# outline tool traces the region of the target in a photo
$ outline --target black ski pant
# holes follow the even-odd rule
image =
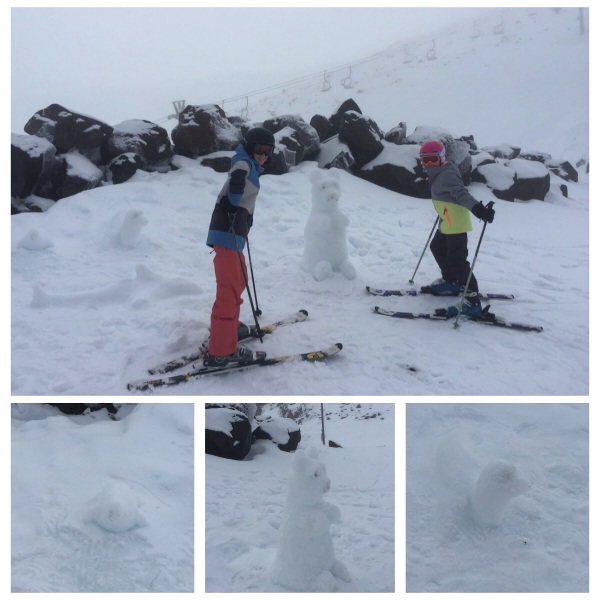
[[[441,271],[442,276],[444,280],[464,286],[467,282],[470,270],[470,264],[467,259],[468,255],[468,238],[467,233],[453,234],[444,234],[437,230],[431,242],[430,247],[432,253]],[[474,274],[473,274],[469,283],[469,287],[468,291],[478,292],[478,284]]]

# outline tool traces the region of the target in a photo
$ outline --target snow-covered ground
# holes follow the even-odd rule
[[[393,592],[395,588],[395,494],[394,467],[395,445],[394,424],[395,408],[393,404],[367,403],[356,405],[329,403],[325,405],[326,417],[325,427],[326,441],[333,440],[343,448],[333,448],[321,445],[321,424],[318,404],[307,405],[313,415],[300,424],[302,438],[298,450],[316,446],[331,483],[331,489],[325,496],[326,501],[338,507],[341,513],[341,522],[331,525],[331,535],[336,558],[346,565],[352,582],[337,581],[340,593]],[[284,517],[287,483],[294,454],[281,451],[272,441],[260,440],[253,445],[248,458],[238,462],[209,455],[205,456],[205,509],[206,527],[205,550],[206,592],[288,592],[270,579],[269,570],[274,562],[279,542],[279,528]],[[279,414],[275,405],[265,405],[265,414]]]
[[[450,323],[398,320],[373,314],[373,307],[423,312],[451,303],[435,298],[372,298],[365,293],[365,286],[407,288],[436,216],[430,201],[399,195],[342,172],[340,208],[350,219],[347,234],[349,259],[358,274],[352,281],[339,274],[319,282],[300,267],[305,245],[304,231],[311,209],[310,175],[318,166],[306,161],[284,176],[263,176],[250,242],[262,324],[273,322],[305,308],[309,319],[266,338],[261,348],[273,355],[314,350],[341,341],[345,349],[327,364],[292,364],[190,383],[154,394],[201,395],[587,395],[589,387],[589,177],[582,166],[578,183],[568,183],[569,198],[562,197],[556,175],[544,202],[499,202],[483,184],[472,184],[469,191],[484,203],[495,199],[496,220],[486,228],[475,270],[482,291],[515,293],[516,301],[493,303],[492,311],[510,320],[543,325],[544,333],[525,334],[466,323],[456,331]],[[124,395],[127,382],[147,377],[147,368],[195,349],[206,336],[215,292],[212,257],[205,241],[212,208],[225,176],[193,160],[177,157],[179,170],[165,174],[139,172],[126,184],[108,185],[61,200],[47,212],[11,217],[12,271],[12,393],[19,396]],[[409,134],[419,125],[438,125],[458,136],[475,132],[478,145],[511,143],[575,162],[588,158],[587,71],[587,38],[577,32],[576,10],[556,12],[536,8],[534,16],[518,11],[500,37],[488,26],[476,40],[465,29],[438,39],[438,60],[415,59],[407,65],[396,55],[385,55],[353,72],[363,84],[349,90],[339,86],[320,96],[311,88],[264,100],[264,108],[283,114],[293,111],[309,120],[316,110],[329,116],[346,97],[354,97],[365,113],[386,128],[407,119]],[[419,100],[422,81],[447,81],[443,88],[465,98],[434,99],[425,115]],[[428,251],[415,278],[415,286],[428,284],[440,274]],[[483,229],[477,219],[470,240],[471,258]],[[523,98],[510,93],[511,85],[522,91],[528,76],[535,83]],[[242,321],[253,322],[248,301],[242,307]],[[496,74],[511,73],[510,81]]]
[[[79,416],[65,416],[49,405],[12,403],[11,452],[11,588],[12,592],[64,593],[73,592],[192,592],[194,588],[194,408],[192,404],[124,404],[113,421],[105,410]]]
[[[455,592],[571,593],[588,591],[590,566],[589,527],[589,413],[587,404],[508,403],[504,404],[446,404],[408,403],[407,408],[406,520],[407,530],[407,592]],[[483,482],[484,488],[474,497],[473,490],[484,467],[496,461],[508,462],[515,470],[503,469],[497,472],[496,482]],[[503,490],[509,490],[503,510],[491,515],[494,506]],[[485,502],[475,513],[473,506],[484,493]]]

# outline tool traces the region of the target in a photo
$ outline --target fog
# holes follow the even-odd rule
[[[11,8],[11,131],[21,134],[28,119],[38,110],[54,102],[113,124],[133,117],[157,121],[174,111],[172,101],[183,99],[190,104],[219,103],[226,99],[361,60],[388,47],[431,36],[452,26],[468,25],[498,9],[384,8]]]

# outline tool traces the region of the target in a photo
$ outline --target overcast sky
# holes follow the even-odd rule
[[[191,104],[216,102],[359,60],[405,40],[426,36],[457,23],[471,22],[491,9],[390,8],[26,8],[12,7],[11,12],[11,129],[18,134],[34,112],[55,102],[114,125],[126,119],[139,118],[158,120],[173,112],[172,101],[182,99]]]

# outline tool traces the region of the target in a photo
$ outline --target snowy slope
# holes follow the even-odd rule
[[[395,588],[394,449],[394,405],[363,403],[359,409],[354,405],[334,404],[325,404],[328,419],[325,424],[327,440],[335,440],[343,448],[332,448],[321,445],[321,423],[317,405],[312,405],[314,415],[300,423],[302,438],[299,449],[316,446],[331,482],[331,491],[325,495],[326,501],[340,508],[342,520],[331,527],[335,556],[346,565],[352,579],[350,583],[339,581],[339,592],[393,592]],[[205,459],[206,537],[205,548],[206,592],[283,592],[287,591],[271,581],[268,571],[275,558],[286,495],[286,486],[293,454],[282,452],[271,441],[259,440],[253,446],[246,460],[238,462],[207,455]],[[275,407],[265,406],[265,414],[279,414]]]
[[[11,453],[12,550],[11,587],[12,592],[192,592],[194,587],[194,413],[192,404],[160,404],[126,405],[117,413],[118,421],[109,420],[106,411],[71,417],[60,414],[57,408],[34,404],[12,404]]]
[[[304,163],[285,176],[263,178],[250,241],[262,323],[272,322],[303,308],[310,312],[306,322],[276,331],[261,348],[272,354],[314,350],[338,341],[345,347],[328,365],[291,364],[186,384],[154,395],[530,395],[584,395],[588,393],[589,297],[589,177],[581,167],[579,184],[568,183],[569,199],[557,189],[563,181],[555,177],[545,202],[496,202],[496,220],[487,228],[475,269],[482,291],[515,293],[515,302],[494,302],[493,311],[507,319],[543,325],[542,334],[523,334],[466,323],[456,330],[448,323],[398,321],[373,314],[373,306],[412,311],[429,311],[450,302],[428,298],[377,299],[367,296],[364,287],[407,287],[436,216],[430,202],[393,193],[342,172],[340,208],[349,217],[348,250],[358,278],[350,281],[339,275],[319,283],[299,267],[311,201],[309,176],[317,164]],[[206,337],[214,294],[212,257],[204,243],[213,205],[225,176],[179,156],[179,170],[166,174],[137,173],[127,184],[103,187],[62,200],[45,213],[12,216],[12,393],[16,395],[124,395],[127,382],[148,376],[145,369],[194,349]],[[519,20],[519,34],[507,32],[505,40],[490,31],[474,40],[469,29],[445,37],[444,61],[415,60],[406,66],[410,82],[393,74],[403,64],[397,57],[390,63],[367,62],[362,65],[363,88],[342,89],[326,98],[308,89],[292,98],[263,100],[279,114],[295,111],[308,120],[316,111],[330,115],[351,92],[365,112],[385,128],[407,119],[409,134],[417,125],[440,125],[458,136],[474,132],[478,144],[515,143],[575,161],[587,157],[587,36],[578,36],[575,10],[556,12],[538,9],[535,17]],[[446,77],[445,94],[456,93],[454,101],[424,106],[420,90],[423,81],[436,81]],[[440,276],[428,252],[415,279],[417,287]],[[508,79],[500,75],[525,66],[530,79],[538,82],[517,102],[511,99],[523,86],[524,72]],[[469,189],[483,203],[496,199],[479,183]],[[471,257],[483,228],[477,221],[470,237]],[[242,321],[253,322],[247,300],[242,308]],[[552,76],[543,76],[552,63]],[[465,52],[468,44],[482,45]]]

